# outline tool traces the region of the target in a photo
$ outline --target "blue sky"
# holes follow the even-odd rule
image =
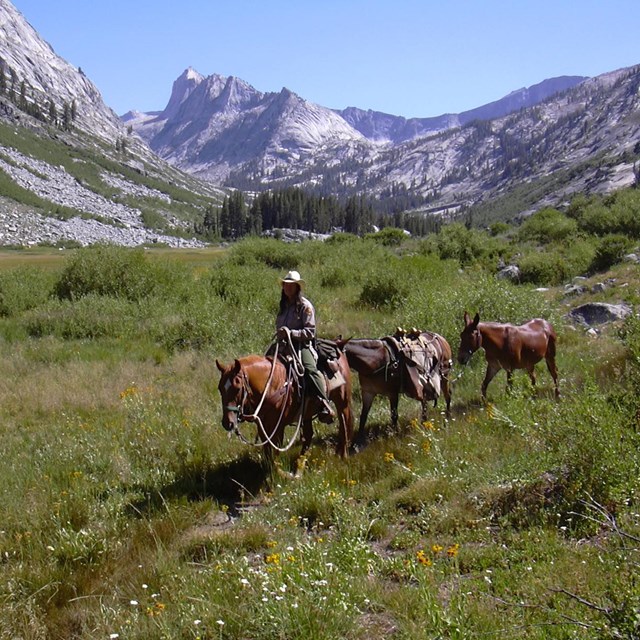
[[[408,117],[425,117],[460,112],[496,100],[512,91],[561,74],[591,76],[640,63],[640,12],[638,0],[387,0],[181,0],[11,0],[30,23],[61,57],[82,69],[97,86],[107,104],[120,114],[134,108],[142,111],[161,110],[169,100],[172,83],[189,65],[205,76],[215,73],[239,77],[261,91],[279,91],[283,86],[312,102],[338,109],[353,106]]]

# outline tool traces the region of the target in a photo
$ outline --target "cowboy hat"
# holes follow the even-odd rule
[[[301,277],[298,271],[290,270],[281,281],[283,283],[295,283],[301,285],[305,282]]]

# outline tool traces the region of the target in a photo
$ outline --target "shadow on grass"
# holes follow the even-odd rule
[[[212,499],[227,506],[230,514],[234,515],[238,509],[238,504],[256,497],[267,484],[271,471],[268,463],[246,454],[236,459],[213,466],[202,463],[195,463],[182,467],[175,481],[159,489],[153,489],[138,487],[138,491],[144,492],[145,497],[130,504],[129,509],[131,513],[140,516],[165,508],[168,501],[184,499],[191,501],[198,501]]]

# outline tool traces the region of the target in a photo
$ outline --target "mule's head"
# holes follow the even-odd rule
[[[244,381],[244,377],[240,362],[236,359],[232,364],[227,367],[222,364],[216,358],[216,365],[221,373],[221,377],[218,386],[221,397],[222,405],[222,425],[226,431],[233,431],[237,426],[239,419],[242,414],[243,405],[246,395],[246,391]]]
[[[481,347],[482,341],[481,335],[478,326],[480,318],[477,312],[473,320],[465,310],[464,317],[465,325],[460,335],[460,344],[457,359],[460,364],[467,364],[473,354]]]

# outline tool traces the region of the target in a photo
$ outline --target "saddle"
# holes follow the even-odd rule
[[[428,400],[435,400],[440,396],[441,388],[441,377],[439,367],[439,355],[436,345],[437,339],[435,335],[420,331],[414,328],[408,332],[399,327],[395,333],[382,339],[388,347],[390,352],[396,359],[400,371],[402,392],[411,398],[421,401]]]
[[[317,356],[317,365],[318,369],[324,376],[327,388],[326,387],[327,394],[336,388],[345,384],[346,380],[340,370],[338,361],[343,351],[333,340],[319,338],[315,340],[312,350],[316,352]],[[278,358],[284,365],[289,373],[293,366],[293,356],[286,350],[278,350]],[[274,342],[268,348],[265,354],[266,357],[272,358],[275,352],[276,343]],[[295,383],[300,391],[302,387],[302,380],[295,377]]]
[[[327,394],[336,388],[345,384],[346,380],[340,370],[338,361],[342,353],[342,349],[333,340],[318,338],[316,342],[318,357],[318,368],[325,376],[327,387]]]

